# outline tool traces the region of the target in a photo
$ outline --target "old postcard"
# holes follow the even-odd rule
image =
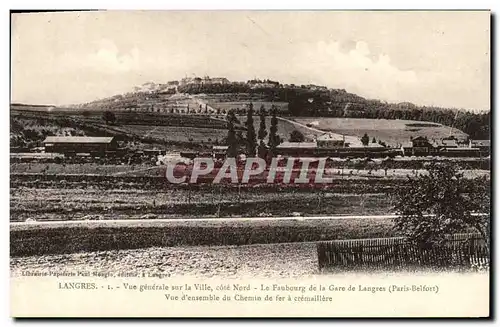
[[[10,192],[10,296],[12,317],[490,317],[490,109],[490,11],[319,11],[111,11],[12,13],[11,18]]]

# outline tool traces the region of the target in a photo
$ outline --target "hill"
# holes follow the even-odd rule
[[[456,128],[467,134],[473,139],[490,139],[490,112],[478,114],[468,111],[462,111],[452,108],[446,108],[426,106],[419,106],[409,102],[389,103],[374,99],[367,99],[342,89],[328,89],[324,87],[312,85],[282,85],[277,82],[272,83],[262,83],[262,87],[255,87],[255,83],[243,83],[213,84],[195,84],[179,85],[175,90],[171,88],[165,89],[162,84],[147,83],[135,91],[117,95],[107,98],[62,108],[27,106],[39,110],[72,111],[127,111],[173,113],[208,114],[224,114],[229,110],[233,109],[242,113],[251,101],[257,110],[263,105],[268,111],[271,105],[277,106],[282,116],[306,117],[353,118],[422,121],[435,123]]]

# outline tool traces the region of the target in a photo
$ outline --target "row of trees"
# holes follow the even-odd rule
[[[273,105],[270,110],[271,118],[271,124],[268,132],[266,128],[266,111],[264,106],[260,107],[259,115],[260,121],[258,133],[255,132],[255,128],[253,116],[254,112],[253,104],[250,103],[246,118],[244,125],[246,130],[246,137],[243,136],[241,131],[236,132],[236,126],[241,124],[235,114],[234,110],[230,110],[227,115],[226,120],[227,120],[228,132],[226,140],[228,146],[227,157],[236,157],[243,147],[246,155],[252,157],[257,155],[263,158],[269,153],[274,154],[277,146],[282,142],[281,138],[278,134],[278,129],[277,108]],[[265,138],[269,135],[267,144],[266,145]]]

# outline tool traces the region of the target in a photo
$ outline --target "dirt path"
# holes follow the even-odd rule
[[[306,129],[311,131],[312,132],[317,136],[321,135],[326,133],[327,132],[311,127],[304,125],[306,124],[299,123],[295,121],[291,120],[281,117],[277,117],[278,119],[289,123],[294,125],[299,126]],[[330,134],[334,134],[339,137],[343,137],[342,136],[341,134],[332,133]]]
[[[315,243],[289,243],[285,244],[275,244],[242,246],[190,247],[152,248],[136,250],[105,251],[64,255],[50,255],[10,258],[11,276],[18,276],[25,270],[32,272],[55,271],[82,271],[115,273],[119,272],[161,274],[166,277],[183,276],[238,278],[247,276],[258,277],[291,277],[310,276],[318,273],[317,255]]]

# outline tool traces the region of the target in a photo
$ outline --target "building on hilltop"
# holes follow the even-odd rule
[[[187,77],[181,79],[180,84],[181,86],[188,85],[198,85],[202,84],[202,79],[198,77]]]
[[[226,78],[222,77],[209,78],[211,77],[207,76],[206,76],[202,78],[198,77],[188,78],[188,77],[181,79],[179,85],[210,85],[224,85],[232,83]]]
[[[187,78],[182,78],[179,83],[179,85],[183,86],[184,85],[188,85],[192,80],[192,78],[191,78],[185,77]]]
[[[254,79],[248,81],[247,84],[251,89],[268,88],[278,88],[280,85],[280,83],[276,81],[268,80],[270,79],[264,80]]]
[[[223,85],[230,84],[230,82],[227,78],[221,77],[217,77],[215,78],[208,78],[208,84],[218,84]]]
[[[310,90],[315,91],[325,91],[329,89],[325,86],[321,86],[312,84],[309,84],[305,86]]]

